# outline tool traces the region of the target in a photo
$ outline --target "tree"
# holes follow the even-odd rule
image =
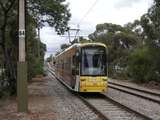
[[[85,43],[92,42],[92,40],[89,40],[83,37],[84,36],[79,36],[79,38],[76,38],[72,41],[71,42],[72,45],[76,43]]]
[[[65,0],[27,0],[27,4],[28,12],[35,20],[37,22],[37,26],[39,27],[43,27],[46,22],[49,26],[54,27],[58,34],[63,34],[67,29],[68,22],[71,16],[70,12],[69,14],[68,4],[64,4]]]
[[[145,36],[147,35],[145,35],[143,27],[140,20],[136,20],[132,23],[130,23],[130,22],[124,25],[125,28],[131,31],[135,34],[136,34],[137,38],[138,37],[137,41],[137,45],[140,46],[144,45],[145,43]]]
[[[103,23],[105,24],[100,24],[96,26],[96,31],[93,33],[89,35],[89,38],[94,41],[97,42],[101,42],[107,45],[109,53],[109,62],[110,66],[109,70],[110,74],[115,73],[115,67],[117,66],[124,69],[126,67],[127,59],[128,56],[130,51],[131,51],[136,47],[138,39],[139,39],[137,35],[131,30],[125,27],[122,27],[122,26],[110,23]]]
[[[27,36],[27,58],[29,66],[29,70],[28,71],[30,76],[34,76],[30,74],[34,71],[35,65],[38,67],[42,67],[44,58],[44,53],[46,48],[44,44],[40,42],[40,58],[36,60],[37,52],[37,44],[38,39],[36,39],[36,29],[42,27],[47,23],[49,26],[54,27],[58,34],[63,34],[65,30],[66,32],[68,22],[71,16],[69,12],[68,5],[69,4],[64,4],[65,0],[26,0],[27,2],[27,28],[26,32]],[[17,31],[18,26],[18,22],[17,17],[18,13],[17,12],[18,4],[18,0],[1,0],[0,3],[0,36],[1,34],[0,41],[0,46],[4,57],[4,61],[5,73],[9,83],[8,89],[10,87],[11,91],[15,92],[16,84],[16,71],[17,65],[16,67],[17,62],[18,50],[18,29]]]
[[[49,26],[54,27],[58,34],[63,34],[67,29],[68,28],[67,25],[70,18],[71,14],[69,13],[68,4],[64,4],[65,0],[58,1],[56,0],[27,0],[28,15],[28,19],[30,16],[30,23],[32,23],[30,27],[28,28],[28,35],[30,35],[33,33],[35,33],[35,29],[38,28],[43,27],[46,22]],[[31,70],[28,70],[28,72],[30,73],[30,78],[34,76],[35,74],[40,71],[40,73],[42,72],[43,68],[44,54],[45,49],[46,51],[46,46],[42,43],[40,43],[40,56],[42,56],[38,59],[37,60],[38,56],[36,59],[33,57],[38,55],[34,53],[38,53],[37,50],[38,50],[36,46],[38,40],[36,40],[32,38],[33,41],[31,43],[28,47],[29,48],[31,48],[30,54],[28,54],[29,64]],[[32,31],[31,34],[29,31]],[[29,71],[33,71],[31,72],[29,72]],[[33,36],[35,36],[34,34]],[[29,38],[28,39],[29,41]],[[32,46],[34,47],[31,47]],[[36,71],[37,69],[37,72]]]
[[[69,44],[65,44],[65,43],[60,46],[60,47],[62,51],[63,51],[71,45]]]
[[[31,17],[33,16],[28,15],[27,18],[27,22],[28,20],[26,27],[26,32],[27,30],[26,35],[27,36],[26,39],[27,42],[26,47],[27,53],[26,57],[28,65],[28,78],[29,80],[33,77],[38,74],[43,74],[43,69],[44,57],[46,49],[46,45],[40,41],[38,37],[37,38],[36,29],[36,25],[33,18]]]
[[[2,53],[4,57],[4,61],[3,61],[5,69],[5,74],[9,83],[10,89],[15,89],[16,83],[15,84],[16,76],[16,65],[15,61],[17,60],[17,49],[19,49],[15,46],[17,46],[17,35],[16,31],[18,27],[17,26],[17,22],[16,18],[17,16],[17,12],[15,12],[17,5],[17,0],[11,0],[5,1],[7,0],[1,0],[0,3],[0,22],[0,31],[1,37],[0,42],[0,46],[2,50]]]
[[[160,2],[159,0],[155,0],[153,6],[149,9],[147,14],[143,15],[141,18],[141,24],[143,25],[144,31],[147,37],[146,42],[147,40],[147,45],[149,48],[149,52],[147,53],[153,55],[150,57],[155,59],[152,59],[152,69],[154,70],[153,74],[157,77],[153,79],[159,81],[160,77],[160,65],[159,67],[160,61],[160,33],[159,35],[160,31]]]
[[[135,52],[132,52],[129,56],[128,66],[127,70],[130,77],[132,79],[138,82],[147,82],[154,79],[155,75],[154,77],[154,72],[152,68],[154,67],[152,67],[151,56],[147,53],[149,53],[149,49],[148,48],[144,46],[145,47],[138,48],[133,51]]]
[[[160,81],[160,65],[159,67],[160,61],[160,26],[160,1],[158,0],[154,0],[154,3],[152,7],[150,8],[149,9],[147,14],[142,15],[141,19],[139,23],[143,30],[140,36],[143,40],[145,44],[144,43],[142,47],[140,47],[133,51],[129,58],[128,69],[130,76],[136,80],[143,81],[149,81],[153,80],[156,81]]]
[[[52,53],[49,57],[47,57],[46,61],[49,62],[51,62],[53,58],[53,57]]]

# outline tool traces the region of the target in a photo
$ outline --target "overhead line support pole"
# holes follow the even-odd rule
[[[19,0],[19,5],[18,10],[19,18],[18,16],[19,20],[19,60],[17,64],[17,102],[18,102],[17,106],[18,112],[26,112],[28,111],[28,107],[27,90],[27,64],[25,60],[26,53],[25,52],[25,7],[26,1],[24,0]]]

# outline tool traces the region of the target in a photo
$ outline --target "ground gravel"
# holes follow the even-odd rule
[[[28,87],[28,95],[29,93],[28,102],[29,102],[28,107],[28,112],[26,113],[17,113],[17,106],[16,97],[12,97],[0,100],[0,120],[99,120],[99,117],[91,110],[79,99],[69,91],[54,78],[49,73],[48,76],[43,78],[38,79],[34,79],[34,80]]]
[[[109,87],[108,92],[104,93],[108,96],[114,99],[114,100],[118,101],[123,104],[133,109],[146,115],[151,117],[152,119],[156,120],[160,120],[160,104],[152,102],[153,101],[146,100],[142,98],[122,92],[111,88],[110,89]]]
[[[58,115],[57,116],[58,120],[98,120],[98,116],[94,113],[78,98],[70,92],[64,88],[64,86],[59,84],[58,80],[57,82],[52,76],[52,78],[54,82],[47,83],[50,85],[49,94],[55,97],[53,98],[56,98],[55,101],[56,104],[54,104]]]

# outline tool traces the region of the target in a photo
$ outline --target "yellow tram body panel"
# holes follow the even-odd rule
[[[108,85],[107,86],[108,82],[107,83],[108,79],[106,76],[92,76],[94,77],[90,76],[81,76],[80,79],[80,92],[103,92],[107,91]]]

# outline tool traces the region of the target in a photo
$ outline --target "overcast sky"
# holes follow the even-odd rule
[[[136,19],[140,19],[140,18],[143,14],[147,12],[148,8],[152,5],[153,1],[154,0],[66,0],[66,2],[70,4],[69,5],[70,11],[72,15],[69,25],[72,28],[77,28],[78,23],[80,27],[80,35],[84,35],[86,36],[91,33],[95,31],[95,26],[98,24],[107,23],[111,23],[123,25],[129,22],[133,22]],[[47,46],[47,52],[45,57],[49,56],[51,54],[55,54],[60,49],[60,45],[64,43],[68,43],[68,38],[66,37],[61,37],[57,35],[54,31],[54,28],[51,28],[46,26],[42,29],[41,30],[41,41],[45,43]],[[70,34],[75,35],[75,31],[74,31]],[[89,9],[90,9],[90,13],[86,14],[87,13]],[[91,10],[91,6],[93,6]]]

